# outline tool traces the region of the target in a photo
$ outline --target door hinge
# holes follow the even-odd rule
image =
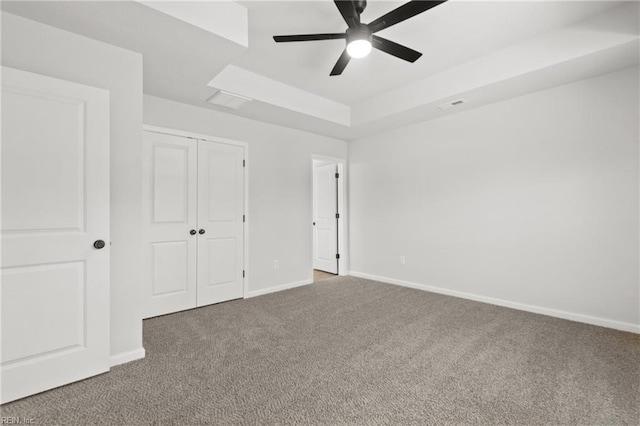
[[[339,213],[336,213],[336,219],[339,219],[340,217]]]
[[[247,160],[243,159],[243,167],[246,167],[246,161]]]
[[[246,220],[246,217],[243,213],[243,222],[247,221]]]
[[[243,270],[243,275],[242,273],[244,279],[245,275],[245,270]]]
[[[336,255],[336,259],[340,259],[340,254],[337,253]]]
[[[335,178],[338,179],[339,177],[339,173],[335,173]]]

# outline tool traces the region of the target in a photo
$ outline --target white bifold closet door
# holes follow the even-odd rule
[[[146,262],[147,292],[145,314],[146,318],[243,297],[244,239],[243,217],[244,213],[244,147],[153,132],[144,131],[145,155],[145,200],[147,220]]]
[[[109,95],[105,90],[2,67],[2,200],[1,355],[1,403],[7,402],[104,372],[109,370]]]

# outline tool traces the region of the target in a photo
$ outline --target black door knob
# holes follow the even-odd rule
[[[190,235],[195,235],[197,233],[195,229],[191,229],[193,230],[190,230]]]
[[[200,229],[199,232],[199,234],[205,234],[205,230],[204,229]]]
[[[105,247],[105,242],[102,240],[96,240],[93,245],[95,249],[101,249]]]

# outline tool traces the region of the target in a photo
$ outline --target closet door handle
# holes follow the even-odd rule
[[[199,232],[200,235],[205,234],[205,230],[204,229],[200,229]]]
[[[190,235],[196,235],[197,231],[195,229],[191,229],[193,230],[190,230]]]

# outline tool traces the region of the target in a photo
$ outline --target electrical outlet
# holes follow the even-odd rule
[[[274,269],[279,269],[279,260],[274,260]]]
[[[406,263],[406,261],[405,256],[400,256],[400,264],[405,265]]]

